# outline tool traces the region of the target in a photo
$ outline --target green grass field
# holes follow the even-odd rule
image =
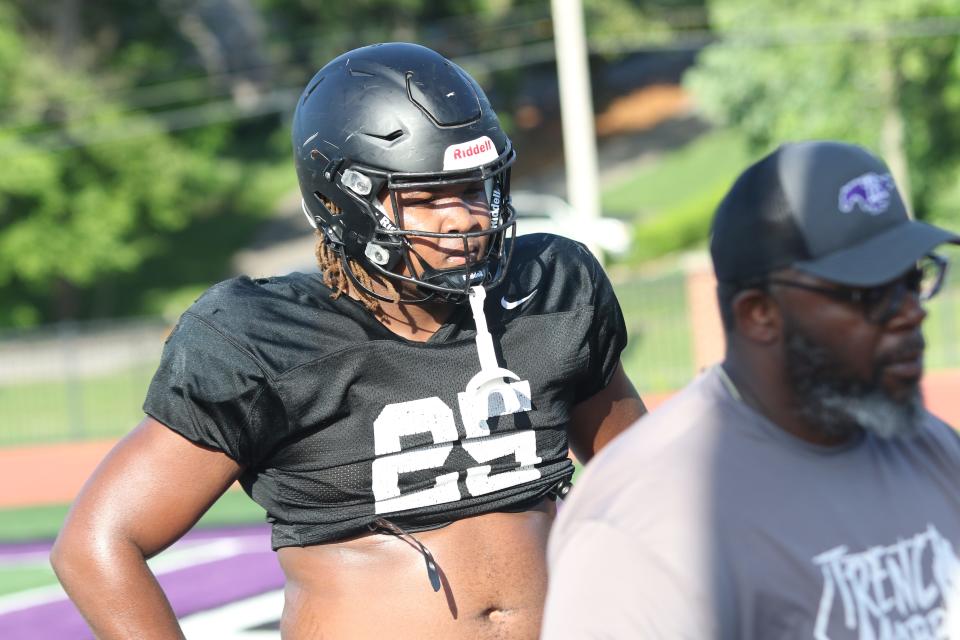
[[[18,542],[53,538],[66,517],[69,505],[53,505],[11,509],[0,509],[0,543]],[[227,492],[210,508],[196,526],[204,527],[221,526],[265,521],[265,511],[256,504],[241,490],[235,489]]]
[[[38,560],[25,565],[14,567],[0,567],[0,596],[33,588],[46,586],[56,582],[56,578],[48,563]]]
[[[748,164],[750,157],[744,145],[734,132],[719,130],[704,135],[688,145],[673,152],[654,163],[644,166],[624,175],[605,187],[601,196],[602,208],[605,214],[627,219],[636,222],[671,210],[696,197],[700,194],[713,192],[718,185],[724,189],[728,187],[742,168]]]

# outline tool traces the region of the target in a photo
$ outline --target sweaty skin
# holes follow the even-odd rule
[[[546,588],[545,545],[556,507],[548,498],[529,511],[517,513],[493,513],[457,521],[442,529],[413,534],[432,552],[441,574],[441,590],[433,592],[421,552],[405,540],[389,535],[369,535],[338,543],[280,549],[278,555],[287,579],[282,629],[284,639],[303,640],[318,638],[417,638],[425,640],[478,640],[498,638],[537,638]]]

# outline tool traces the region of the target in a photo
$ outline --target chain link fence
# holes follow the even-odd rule
[[[25,331],[8,331],[0,334],[0,446],[47,443],[120,436],[131,429],[142,417],[141,404],[151,376],[158,363],[169,325],[161,319],[140,319],[132,321],[66,323]]]

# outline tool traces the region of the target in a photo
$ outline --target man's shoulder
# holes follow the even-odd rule
[[[729,404],[717,389],[709,371],[701,375],[671,398],[642,418],[612,441],[587,465],[574,490],[572,503],[583,502],[581,508],[591,510],[596,506],[610,514],[621,509],[625,513],[634,512],[635,500],[671,500],[688,491],[695,491],[698,480],[709,470],[716,472],[711,463],[729,415]]]
[[[725,400],[708,386],[701,376],[677,394],[645,416],[608,444],[581,472],[553,527],[549,544],[549,554],[553,562],[566,553],[579,554],[571,546],[593,527],[614,531],[625,540],[645,549],[660,549],[645,558],[659,563],[670,556],[669,564],[680,557],[687,558],[702,546],[696,541],[718,525],[712,521],[712,489],[718,473],[714,463],[724,435]]]
[[[952,427],[938,417],[926,411],[918,434],[913,439],[906,441],[923,450],[924,454],[947,472],[960,472],[960,434]]]
[[[937,416],[929,412],[925,412],[924,421],[924,429],[931,434],[931,436],[939,440],[951,443],[956,446],[960,446],[960,434],[955,427],[948,424],[943,420]]]

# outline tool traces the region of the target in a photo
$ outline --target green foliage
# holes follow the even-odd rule
[[[587,33],[591,42],[602,44],[618,40],[635,40],[641,35],[646,45],[672,42],[677,32],[683,30],[688,24],[699,23],[705,0],[583,0]]]
[[[710,0],[709,7],[719,42],[706,48],[685,80],[710,118],[741,130],[754,151],[764,151],[781,141],[814,138],[834,138],[860,143],[882,154],[892,165],[901,162],[908,167],[909,180],[904,182],[919,216],[946,217],[960,168],[960,7],[951,0],[903,0],[879,3],[863,0],[843,3],[821,0],[786,4],[777,0]]]
[[[702,245],[706,241],[714,209],[739,172],[751,158],[740,135],[728,130],[716,130],[653,162],[642,166],[604,189],[602,199],[604,213],[633,221],[632,249],[628,255],[617,260],[622,265],[636,265],[669,253]]]
[[[638,223],[634,229],[631,261],[635,264],[679,250],[691,248],[704,244],[708,238],[711,219],[715,208],[729,186],[728,184],[719,184],[710,189],[696,192],[694,196],[685,200],[672,209]]]
[[[378,41],[403,39],[421,42],[463,62],[493,94],[508,126],[516,97],[528,82],[531,64],[510,58],[530,44],[539,52],[550,48],[550,6],[542,0],[358,0],[347,4],[316,0],[213,0],[201,2],[110,0],[97,3],[12,1],[0,4],[0,157],[4,162],[0,188],[0,327],[29,325],[61,319],[128,315],[176,308],[194,292],[230,274],[229,256],[245,244],[284,190],[296,188],[289,160],[288,114],[280,111],[320,64],[350,48]],[[668,31],[677,10],[701,7],[704,0],[587,0],[587,23],[592,35],[626,36],[636,28]],[[553,68],[548,58],[538,64]]]
[[[699,199],[701,192],[715,193],[719,185],[728,186],[750,157],[741,136],[729,130],[718,130],[704,135],[687,145],[644,165],[606,186],[602,194],[602,207],[605,214],[640,221],[654,216],[661,217],[690,199]]]
[[[284,35],[272,44],[286,59],[311,60],[314,67],[349,49],[377,42],[403,40],[413,40],[433,47],[450,57],[489,48],[492,43],[479,41],[484,35],[491,36],[489,29],[497,26],[501,17],[511,8],[529,6],[549,10],[541,0],[357,0],[345,3],[333,3],[322,0],[254,0],[275,33]],[[509,35],[498,33],[497,46],[509,46]]]
[[[198,128],[178,138],[150,113],[133,110],[110,89],[123,79],[107,71],[95,74],[54,57],[49,46],[18,33],[15,26],[21,19],[7,6],[0,13],[0,80],[4,103],[0,112],[0,153],[5,165],[0,181],[0,326],[22,326],[58,317],[90,314],[87,292],[105,289],[110,282],[139,277],[139,270],[150,260],[169,260],[174,249],[171,239],[194,228],[199,221],[217,219],[249,234],[253,224],[236,224],[236,220],[260,220],[279,194],[263,197],[264,188],[248,180],[255,171],[223,153],[231,135],[222,127]],[[98,297],[114,301],[98,309],[98,314],[140,311],[140,289],[133,285],[131,294]],[[210,251],[208,255],[222,258],[218,273],[225,273],[223,252]]]

